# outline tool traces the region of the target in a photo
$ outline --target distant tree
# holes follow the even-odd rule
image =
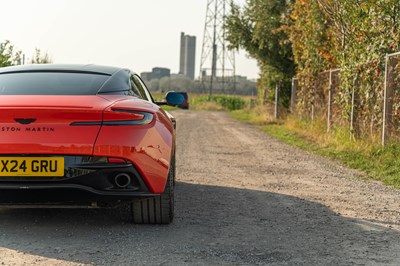
[[[153,79],[151,80],[146,82],[146,84],[149,90],[152,91],[158,91],[160,86],[160,84],[158,83],[160,83],[158,79]]]
[[[171,89],[171,78],[169,77],[165,77],[161,78],[159,82],[159,86],[160,90],[164,92],[172,90]]]
[[[31,61],[32,64],[43,64],[52,63],[52,60],[48,54],[46,52],[43,56],[40,49],[36,48],[35,51],[35,53]]]
[[[179,77],[178,77],[171,79],[171,84],[170,89],[176,91],[190,91],[194,86],[193,82],[189,77],[185,76],[181,76]]]
[[[155,79],[146,82],[147,87],[152,91],[157,91],[164,92],[171,91],[197,93],[204,93],[204,85],[198,80],[192,80],[185,76],[178,76],[174,77],[164,77],[159,80]],[[216,93],[234,94],[245,95],[253,95],[257,92],[256,83],[245,79],[236,80],[236,84],[235,88],[231,87],[230,88],[226,87],[224,91],[216,89]]]
[[[242,8],[238,5],[232,4],[231,13],[227,18],[225,25],[227,32],[226,38],[230,44],[230,48],[235,49],[243,48],[252,57],[256,59],[261,70],[259,82],[260,94],[267,95],[274,91],[275,86],[277,83],[281,85],[282,93],[282,98],[287,104],[290,90],[291,79],[295,73],[295,65],[293,59],[292,49],[288,34],[285,30],[286,24],[285,19],[288,15],[289,9],[289,1],[277,0],[271,0],[267,1],[261,0],[248,0]],[[264,94],[264,89],[268,92]]]
[[[257,87],[255,82],[248,80],[240,80],[236,82],[235,91],[236,94],[243,95],[250,95],[254,96],[257,95]]]
[[[0,44],[0,67],[12,66],[13,65],[20,64],[21,62],[21,51],[16,51],[14,50],[14,46],[7,40],[1,43]]]

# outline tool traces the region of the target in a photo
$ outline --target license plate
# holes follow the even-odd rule
[[[64,176],[64,157],[0,157],[0,176]]]

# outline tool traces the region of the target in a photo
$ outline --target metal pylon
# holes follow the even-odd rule
[[[231,0],[208,0],[205,23],[200,68],[200,77],[204,88],[209,88],[209,94],[211,95],[217,91],[224,93],[228,91],[234,93],[235,89],[235,58],[234,51],[227,48],[227,42],[225,39],[225,30],[224,26],[226,15],[229,14]]]

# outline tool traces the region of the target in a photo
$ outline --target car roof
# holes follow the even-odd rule
[[[34,64],[30,65],[25,65],[6,67],[0,68],[0,74],[5,73],[29,72],[53,71],[68,72],[89,72],[110,75],[112,75],[122,70],[127,70],[127,69],[116,67],[97,65],[89,64],[85,65],[73,64]]]

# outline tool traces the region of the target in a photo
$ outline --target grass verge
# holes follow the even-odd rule
[[[393,143],[388,145],[383,149],[380,144],[376,139],[360,140],[350,140],[348,130],[337,128],[326,134],[326,129],[323,122],[313,122],[293,117],[289,117],[283,121],[274,121],[270,118],[266,119],[260,119],[260,115],[256,111],[242,110],[231,112],[232,117],[245,122],[260,125],[262,130],[270,135],[296,147],[341,161],[345,165],[351,168],[360,170],[366,173],[370,179],[381,181],[386,184],[400,189],[400,145]]]
[[[226,110],[230,111],[243,109],[247,103],[245,97],[234,96],[220,95],[211,95],[213,96],[205,95],[190,95],[190,105],[192,109],[199,110],[208,110],[219,111]]]
[[[175,106],[163,105],[161,107],[162,109],[167,111],[178,110],[179,108]]]

